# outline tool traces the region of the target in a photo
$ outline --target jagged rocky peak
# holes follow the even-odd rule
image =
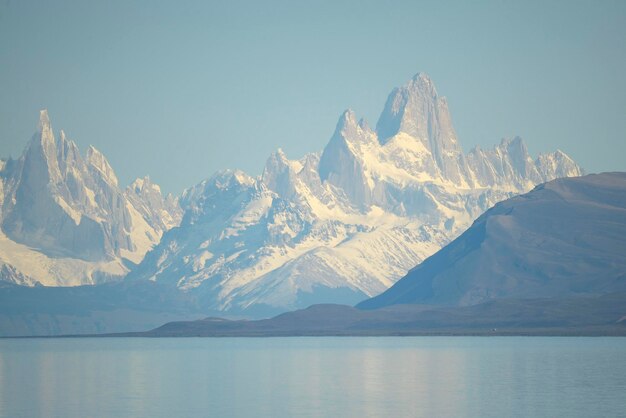
[[[60,129],[59,139],[57,143],[57,158],[59,162],[64,162],[64,170],[71,169],[73,165],[79,164],[81,165],[83,164],[83,160],[78,147],[75,142],[68,139],[64,131]]]
[[[576,177],[584,175],[585,171],[576,164],[574,160],[562,151],[557,149],[556,152],[540,154],[535,162],[541,173],[544,178]]]
[[[521,137],[517,136],[512,139],[506,138],[502,140],[500,147],[503,148],[505,154],[508,156],[515,174],[525,177],[530,177],[535,175],[534,170],[535,169],[533,161],[528,152],[527,146]]]
[[[431,155],[442,177],[457,184],[462,184],[466,181],[467,169],[463,156],[463,152],[452,124],[446,98],[439,96],[432,80],[425,73],[417,73],[406,85],[394,89],[390,94],[376,126],[376,130],[381,144],[385,144],[399,134],[407,135],[420,142]]]
[[[478,184],[483,187],[496,187],[519,192],[528,191],[536,184],[560,177],[569,177],[582,176],[584,172],[569,156],[559,151],[553,153],[541,154],[533,161],[522,138],[503,138],[499,145],[490,150],[484,150],[478,147],[471,150],[467,155],[468,163]]]
[[[158,242],[163,232],[178,223],[181,216],[177,200],[171,196],[163,200],[157,185],[152,185],[138,194],[129,194],[120,190],[115,172],[103,154],[91,146],[83,157],[75,142],[71,141],[62,130],[56,139],[47,110],[41,110],[37,130],[18,161],[12,159],[2,174],[2,189],[3,199],[0,223],[7,243],[0,245],[0,266],[11,264],[22,274],[47,285],[91,284],[104,278],[120,277],[128,271],[122,259],[138,263],[147,251]],[[14,250],[10,253],[4,253],[5,244]],[[15,256],[18,249],[21,255]]]
[[[87,148],[86,157],[86,161],[91,168],[95,169],[102,179],[108,183],[114,186],[118,186],[118,180],[113,170],[105,156],[101,152],[91,145]]]
[[[355,112],[351,109],[346,109],[339,118],[338,122],[336,127],[335,134],[347,139],[351,139],[358,135],[358,129],[360,128]]]
[[[261,177],[264,182],[269,186],[273,182],[275,178],[291,168],[290,162],[281,148],[278,148],[277,150],[271,153],[267,160]]]
[[[147,196],[151,195],[155,195],[162,196],[161,187],[157,184],[152,182],[148,174],[142,178],[138,178],[133,181],[128,187],[128,189],[133,191],[135,194]]]
[[[39,182],[56,184],[62,183],[67,172],[72,170],[78,167],[82,168],[84,162],[76,144],[67,138],[65,132],[61,129],[58,139],[55,137],[47,110],[43,108],[40,112],[37,130],[34,135],[22,156],[22,159]],[[47,180],[40,175],[47,174]],[[34,169],[34,165],[39,166],[39,169]]]
[[[361,142],[370,142],[374,133],[364,119],[357,120],[357,117],[355,113],[352,109],[348,109],[343,112],[338,121],[333,137],[340,137],[347,141],[356,143]]]
[[[484,187],[504,187],[512,190],[525,191],[533,187],[531,186],[542,181],[541,177],[534,162],[530,156],[523,140],[519,137],[502,139],[499,145],[490,150],[486,150],[476,147],[469,152],[467,156],[468,163],[478,184]]]
[[[371,203],[371,190],[367,178],[364,157],[366,148],[376,142],[376,134],[367,128],[366,124],[359,124],[353,111],[347,109],[340,117],[333,135],[321,155],[318,168],[319,177],[322,182],[326,181],[331,184],[343,190],[354,206],[365,210]]]
[[[247,187],[254,185],[256,183],[255,179],[241,170],[237,169],[234,170],[228,169],[217,172],[209,181],[209,183],[220,189],[226,189],[234,187],[238,187],[242,186]]]
[[[179,202],[185,213],[180,225],[185,226],[196,224],[225,222],[228,218],[239,211],[244,203],[267,189],[263,182],[258,181],[240,170],[232,170],[228,169],[219,171],[209,178],[192,187],[185,190]]]
[[[355,114],[352,110],[348,109],[340,116],[333,135],[321,154],[319,165],[319,174],[322,181],[327,180],[333,173],[337,174],[344,169],[351,171],[358,170],[360,166],[359,162],[355,160],[358,156],[359,152],[359,144],[370,142],[375,138],[375,134],[367,126],[367,124],[358,122]],[[346,163],[350,167],[345,167]]]
[[[177,198],[170,194],[163,196],[160,186],[152,182],[148,175],[142,178],[138,178],[129,185],[125,192],[126,197],[133,203],[133,205],[151,225],[155,225],[162,232],[179,225],[182,218],[182,211]]]
[[[262,182],[271,190],[287,198],[293,196],[295,192],[295,177],[302,167],[299,162],[293,162],[288,159],[282,149],[280,148],[271,154],[267,161],[261,177]]]
[[[39,134],[42,139],[54,139],[54,137],[49,117],[47,109],[40,110],[39,121],[37,129],[37,133]]]
[[[452,127],[446,99],[439,96],[432,80],[425,73],[418,73],[407,83],[401,87],[393,89],[389,95],[383,111],[375,127],[382,144],[400,132],[405,133],[424,142],[424,145],[431,149],[434,141],[440,137],[447,137],[449,144],[443,144],[448,146],[452,149],[459,149],[456,134]]]
[[[10,188],[7,192],[11,205],[3,211],[2,230],[12,239],[55,256],[64,256],[68,255],[91,261],[110,258],[113,254],[113,248],[103,239],[106,234],[84,209],[86,197],[86,179],[83,175],[84,165],[79,153],[75,151],[75,145],[66,139],[63,133],[56,142],[47,111],[41,110],[37,132],[18,161],[16,169],[11,173]]]
[[[40,111],[39,119],[37,129],[21,158],[23,164],[33,168],[33,176],[38,178],[38,181],[46,183],[58,177],[58,167],[56,155],[56,142],[47,111],[45,109]]]
[[[210,177],[191,187],[184,190],[180,199],[181,206],[186,210],[195,207],[201,206],[203,201],[209,196],[213,196],[221,193],[225,191],[238,191],[250,188],[256,184],[256,180],[244,172],[240,170],[224,169],[226,170],[219,170]]]

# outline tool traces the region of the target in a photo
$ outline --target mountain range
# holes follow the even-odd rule
[[[208,312],[191,297],[192,293],[172,292],[170,287],[154,282],[127,281],[95,286],[61,287],[30,287],[11,285],[0,288],[0,335],[45,335],[105,333],[145,329],[151,331],[120,334],[124,336],[289,336],[298,335],[626,335],[626,173],[601,173],[582,177],[558,179],[538,186],[530,192],[499,203],[476,220],[467,231],[412,270],[387,291],[356,306],[321,304],[260,320],[223,319],[218,312]]]
[[[63,130],[55,138],[47,112],[43,110],[40,115],[38,128],[20,158],[3,160],[0,164],[0,277],[2,281],[22,285],[71,286],[121,280],[135,264],[141,262],[147,251],[159,242],[163,233],[180,222],[182,215],[177,199],[170,195],[163,197],[158,186],[150,182],[149,178],[138,179],[125,189],[120,188],[114,171],[102,153],[90,146],[83,156],[76,143],[68,139]]]
[[[327,145],[322,151],[291,161],[280,149],[269,157],[261,176],[254,177],[237,170],[222,171],[183,192],[181,197],[165,196],[148,178],[138,179],[125,189],[119,186],[114,172],[104,156],[91,146],[84,156],[62,131],[55,137],[46,111],[41,112],[38,129],[20,158],[0,162],[0,280],[17,286],[77,286],[122,281],[127,288],[157,285],[161,292],[187,296],[200,311],[263,316],[322,302],[354,304],[388,289],[411,269],[464,232],[485,210],[505,199],[529,191],[538,184],[557,178],[583,175],[582,169],[561,150],[532,158],[521,138],[505,139],[492,149],[464,152],[453,127],[446,99],[439,95],[431,79],[419,73],[404,85],[391,91],[374,130],[350,110],[343,112]]]
[[[474,149],[464,154],[452,125],[446,99],[438,94],[432,81],[424,74],[418,74],[406,84],[390,93],[375,130],[349,110],[341,115],[331,139],[322,152],[309,154],[298,160],[289,160],[280,149],[269,157],[262,175],[256,178],[239,171],[223,171],[185,191],[180,200],[184,213],[180,226],[165,233],[162,240],[129,275],[127,279],[157,281],[197,295],[205,307],[218,311],[261,315],[305,307],[313,303],[328,302],[352,304],[386,290],[409,270],[463,232],[473,220],[494,204],[511,196],[528,191],[537,184],[559,177],[582,175],[580,167],[560,150],[532,160],[521,138],[505,139],[492,150]]]
[[[529,193],[500,202],[477,219],[467,231],[416,267],[385,292],[355,306],[320,304],[301,310],[285,313],[269,319],[253,321],[206,318],[200,320],[171,322],[147,332],[126,335],[153,336],[282,336],[307,335],[626,335],[626,173],[603,173],[574,178],[562,178],[538,186]]]

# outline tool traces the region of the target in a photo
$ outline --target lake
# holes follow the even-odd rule
[[[53,339],[0,339],[0,417],[61,417],[65,418],[112,417],[382,417],[626,417],[626,338],[502,337],[345,337],[305,338],[180,338],[167,339],[119,338]]]

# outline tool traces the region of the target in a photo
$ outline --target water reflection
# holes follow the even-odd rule
[[[361,417],[402,416],[429,417],[615,416],[624,408],[623,395],[626,391],[626,339],[613,338],[311,338],[257,339],[86,339],[0,340],[0,417],[115,417],[256,416],[262,417],[323,416]]]

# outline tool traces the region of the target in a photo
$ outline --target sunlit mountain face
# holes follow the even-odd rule
[[[180,200],[184,215],[180,226],[165,233],[160,243],[129,276],[128,280],[167,283],[181,291],[194,293],[209,309],[232,312],[277,312],[321,302],[354,303],[384,291],[409,270],[456,237],[487,209],[499,201],[531,189],[537,184],[558,177],[582,175],[582,169],[562,151],[540,155],[533,160],[521,138],[505,139],[491,150],[475,148],[465,154],[454,130],[446,99],[438,94],[432,81],[426,74],[417,74],[412,80],[391,92],[374,130],[350,110],[342,114],[332,137],[321,153],[312,153],[291,161],[280,149],[269,157],[262,175],[256,178],[239,171],[223,171],[186,190]]]

